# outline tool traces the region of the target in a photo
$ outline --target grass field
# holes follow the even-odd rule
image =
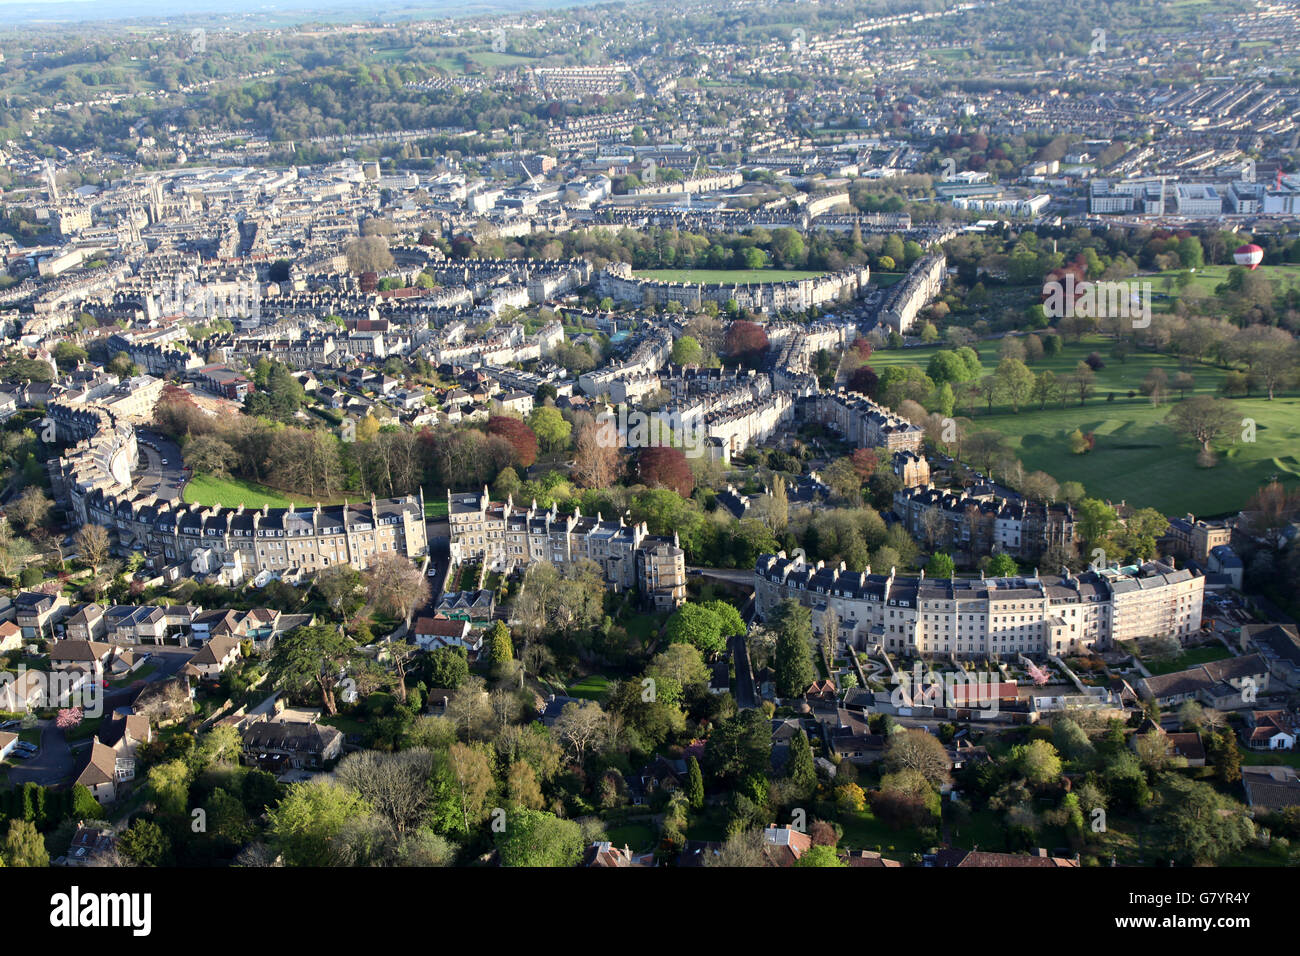
[[[747,270],[705,269],[662,269],[660,270],[640,270],[633,273],[638,277],[678,283],[721,284],[743,283],[756,284],[781,282],[815,278],[824,273],[817,271],[768,269]]]
[[[1183,368],[1178,359],[1153,353],[1134,353],[1123,363],[1109,356],[1110,341],[1094,336],[1065,346],[1060,354],[1031,364],[1034,374],[1050,368],[1059,378],[1072,373],[1076,364],[1093,351],[1099,352],[1107,364],[1096,374],[1096,392],[1081,406],[1076,397],[1041,408],[1035,403],[1014,413],[1009,406],[996,404],[990,414],[982,400],[973,405],[974,428],[1003,432],[1027,469],[1046,471],[1058,481],[1080,481],[1090,496],[1160,508],[1167,515],[1193,514],[1208,517],[1238,512],[1256,490],[1275,476],[1284,482],[1300,481],[1300,396],[1283,392],[1273,401],[1258,397],[1233,400],[1243,417],[1255,420],[1255,442],[1227,440],[1218,446],[1219,464],[1210,470],[1197,467],[1194,444],[1180,439],[1164,423],[1172,405],[1153,406],[1140,393],[1130,399],[1152,367],[1163,368],[1171,380]],[[935,347],[875,352],[869,362],[878,371],[891,365],[908,364],[925,368]],[[1194,393],[1215,394],[1226,370],[1196,363],[1187,369],[1195,378]],[[1070,453],[1066,437],[1076,428],[1096,436],[1096,449],[1082,456]],[[983,342],[977,347],[987,374],[997,365],[997,343]]]
[[[259,508],[265,505],[272,507],[288,507],[291,502],[287,497],[268,487],[236,478],[221,478],[209,475],[196,475],[185,487],[183,497],[186,502],[203,505],[236,507],[242,503],[248,508]]]
[[[610,680],[600,675],[589,675],[568,687],[568,696],[598,700],[608,692],[612,684]]]
[[[1197,270],[1189,284],[1180,294],[1186,297],[1213,297],[1217,286],[1225,282],[1233,265],[1209,265]],[[1280,292],[1290,284],[1300,283],[1300,264],[1286,264],[1282,265],[1261,265],[1256,272],[1265,276],[1273,284],[1275,292]],[[1174,276],[1178,272],[1169,272],[1150,277],[1140,275],[1140,279],[1152,279],[1152,292],[1165,292],[1164,280],[1166,276]]]
[[[1231,656],[1231,652],[1224,646],[1216,642],[1190,649],[1174,658],[1166,661],[1145,661],[1148,670],[1155,675],[1161,675],[1173,673],[1206,663],[1225,659]]]

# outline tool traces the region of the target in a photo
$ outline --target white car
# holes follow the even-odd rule
[[[169,464],[168,460],[166,459],[161,459],[161,464],[165,466]]]

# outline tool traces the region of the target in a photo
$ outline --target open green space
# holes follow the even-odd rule
[[[1154,676],[1177,672],[1192,667],[1230,657],[1232,653],[1224,646],[1218,642],[1198,647],[1192,648],[1174,658],[1163,661],[1144,661],[1145,666]]]
[[[259,508],[265,505],[272,507],[288,507],[292,502],[280,492],[263,485],[237,478],[224,478],[211,475],[198,474],[184,487],[183,498],[185,502],[209,506],[220,506],[235,507],[241,504],[248,508]],[[303,504],[302,500],[292,503]]]
[[[1161,367],[1171,380],[1186,369],[1196,380],[1190,394],[1215,395],[1227,369],[1199,363],[1185,364],[1175,357],[1144,351],[1130,354],[1124,362],[1110,356],[1111,341],[1095,335],[1064,346],[1060,354],[1031,363],[1031,372],[1053,371],[1059,379],[1072,374],[1078,362],[1097,351],[1106,363],[1096,374],[1094,392],[1081,406],[1077,396],[1042,407],[1032,402],[1015,413],[1009,405],[995,403],[991,413],[982,399],[969,408],[975,430],[992,429],[1003,433],[1027,470],[1043,470],[1059,481],[1081,481],[1089,495],[1141,507],[1156,507],[1168,515],[1194,514],[1206,517],[1236,513],[1259,487],[1276,478],[1288,484],[1300,479],[1300,396],[1284,392],[1272,401],[1261,395],[1232,399],[1243,417],[1255,421],[1255,442],[1243,441],[1238,433],[1216,446],[1220,462],[1213,468],[1198,468],[1196,445],[1180,438],[1163,423],[1178,395],[1156,408],[1139,390],[1150,369]],[[875,352],[869,362],[878,371],[891,365],[908,364],[925,368],[937,346]],[[1071,454],[1066,437],[1075,429],[1096,435],[1096,448],[1083,455]],[[976,345],[987,375],[997,367],[997,342],[985,341]],[[969,409],[960,402],[955,414],[966,415]]]
[[[684,284],[756,284],[792,281],[815,278],[824,273],[817,271],[770,269],[747,270],[743,269],[659,269],[655,270],[639,270],[634,273],[637,277]]]
[[[603,697],[609,690],[613,682],[601,675],[588,675],[568,687],[568,696],[597,700]]]
[[[655,829],[647,823],[633,822],[607,828],[607,835],[610,842],[614,847],[619,848],[626,846],[633,852],[651,852],[654,848],[656,833]]]
[[[1227,281],[1229,273],[1234,265],[1207,265],[1193,273],[1191,282],[1179,294],[1185,297],[1213,297],[1217,286]],[[1275,292],[1280,292],[1289,285],[1300,283],[1300,264],[1284,264],[1280,265],[1261,265],[1255,272],[1266,277],[1273,285]],[[1183,270],[1176,270],[1151,276],[1143,275],[1137,279],[1152,281],[1152,292],[1161,293],[1168,291],[1165,285],[1166,277],[1171,279]]]

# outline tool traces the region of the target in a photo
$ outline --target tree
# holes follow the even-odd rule
[[[363,750],[346,755],[334,772],[338,782],[358,793],[365,802],[384,822],[393,836],[399,839],[408,831],[421,827],[428,821],[434,794],[427,784],[435,766],[435,755],[423,747],[393,753]]]
[[[1213,453],[1212,444],[1241,426],[1241,416],[1235,405],[1229,401],[1205,395],[1195,395],[1174,406],[1165,420],[1167,425],[1177,433],[1200,444],[1203,461],[1212,463]]]
[[[955,564],[951,556],[943,553],[935,553],[928,561],[925,570],[927,576],[939,579],[945,579],[953,577],[955,573]]]
[[[544,806],[544,799],[534,770],[527,761],[518,760],[510,764],[506,785],[508,799],[512,806],[538,810]]]
[[[1059,397],[1061,389],[1055,374],[1049,369],[1041,372],[1035,378],[1031,396],[1040,402],[1040,408],[1045,409],[1047,403],[1055,400]]]
[[[283,688],[300,690],[313,684],[317,686],[327,713],[332,716],[338,713],[334,691],[344,667],[352,660],[354,649],[352,642],[335,627],[328,625],[314,625],[295,628],[277,642],[269,664],[269,670],[274,680]]]
[[[715,781],[734,783],[766,772],[770,764],[772,743],[770,723],[761,710],[745,710],[733,717],[720,721],[707,740],[704,756],[704,767]]]
[[[581,827],[576,822],[562,819],[550,813],[522,808],[507,814],[504,831],[497,836],[497,847],[502,865],[509,867],[573,867],[580,862],[584,849]]]
[[[6,512],[10,520],[22,530],[29,533],[43,523],[52,506],[51,500],[40,488],[32,486],[25,489],[17,500],[6,506]]]
[[[388,552],[371,556],[370,564],[364,576],[368,600],[377,607],[405,620],[415,608],[428,600],[430,588],[426,577],[410,559],[397,552]]]
[[[278,806],[267,811],[269,837],[288,864],[295,866],[334,866],[338,858],[336,839],[348,824],[367,815],[371,809],[357,792],[329,777],[319,777],[307,782],[292,784]]]
[[[583,488],[607,489],[612,486],[619,476],[620,464],[617,429],[600,425],[589,419],[585,424],[578,428],[576,433],[574,463],[570,475]]]
[[[811,646],[813,637],[810,611],[792,599],[785,599],[777,607],[770,618],[769,625],[777,635],[774,657],[774,668],[776,675],[777,692],[781,697],[790,698],[802,696],[814,679],[815,673],[811,652]]]
[[[572,702],[565,705],[553,728],[554,735],[571,753],[575,762],[581,767],[589,751],[599,746],[607,734],[608,724],[607,715],[597,702],[588,700],[580,703]]]
[[[733,360],[749,368],[757,368],[769,348],[769,341],[766,332],[755,323],[743,320],[732,321],[726,333],[723,346],[724,354]]]
[[[817,782],[815,763],[811,747],[806,734],[800,731],[791,738],[789,756],[786,768],[787,777],[791,782],[796,799],[803,800],[809,799],[815,791]]]
[[[1018,412],[1021,405],[1028,401],[1033,393],[1036,380],[1034,375],[1020,358],[1006,357],[1001,360],[995,372],[999,393],[1009,401],[1014,412]]]
[[[1118,524],[1118,516],[1113,506],[1106,502],[1095,498],[1086,498],[1076,504],[1076,525],[1080,538],[1091,546],[1101,544]]]
[[[637,454],[636,467],[639,480],[652,488],[660,487],[670,489],[685,497],[690,495],[695,486],[695,477],[683,450],[679,448],[659,446],[651,446],[640,449]]]
[[[468,663],[465,648],[457,646],[453,647],[436,648],[426,654],[425,659],[430,686],[455,690],[468,676]]]
[[[159,811],[178,816],[184,815],[187,809],[191,775],[190,766],[183,760],[177,759],[155,765],[149,769],[147,779],[148,788]]]
[[[922,729],[909,729],[894,734],[887,740],[884,759],[886,768],[892,771],[912,770],[918,772],[936,789],[948,783],[951,766],[945,747],[939,739]]]
[[[462,831],[468,833],[472,824],[477,824],[485,814],[487,798],[494,785],[491,760],[487,751],[481,746],[453,743],[448,749],[445,762],[446,778],[450,785],[458,813]]]
[[[1161,779],[1168,809],[1163,827],[1167,847],[1176,860],[1193,864],[1212,864],[1243,849],[1254,836],[1255,828],[1242,806],[1220,794],[1211,785],[1172,774],[1165,774]]]
[[[326,601],[331,609],[342,618],[350,616],[361,603],[358,594],[363,582],[361,573],[349,564],[338,563],[329,566],[318,573],[314,581],[314,587]]]
[[[766,867],[772,865],[767,852],[766,837],[763,830],[758,828],[741,830],[729,835],[716,855],[705,855],[704,865],[709,867],[744,868]]]
[[[1012,765],[1032,784],[1041,785],[1051,782],[1059,778],[1061,773],[1061,762],[1056,750],[1052,745],[1042,740],[1034,740],[1028,744],[1013,746],[1010,757]]]
[[[142,867],[157,867],[165,865],[169,862],[172,854],[172,841],[157,823],[143,818],[136,818],[130,827],[119,836],[117,846],[119,853],[134,865]]]
[[[1015,577],[1019,572],[1019,568],[1015,559],[1005,552],[999,552],[990,557],[986,569],[986,575],[996,578]]]
[[[558,450],[566,447],[573,426],[554,407],[542,406],[533,410],[528,419],[528,425],[536,435],[543,449],[549,452]]]
[[[819,845],[812,847],[805,851],[795,863],[794,867],[804,867],[847,868],[848,864],[839,859],[833,847]]]
[[[238,455],[229,443],[216,435],[199,435],[192,438],[185,444],[184,455],[185,464],[197,473],[205,473],[218,476],[227,476],[238,463]]]
[[[34,823],[26,820],[11,819],[3,846],[0,850],[0,857],[7,867],[45,867],[49,865],[49,856],[45,848],[45,844]]]
[[[489,653],[489,660],[494,668],[499,668],[514,659],[509,629],[502,621],[495,621],[486,636]]]
[[[682,366],[688,366],[699,365],[703,358],[703,350],[700,344],[692,335],[682,335],[675,340],[672,350],[671,357],[674,364]]]
[[[538,445],[538,437],[530,426],[520,419],[502,415],[495,415],[488,418],[487,429],[489,434],[498,435],[506,439],[514,450],[517,464],[522,468],[528,468],[536,461]]]
[[[106,529],[98,525],[92,524],[86,524],[81,527],[75,537],[76,544],[83,559],[91,568],[93,573],[97,574],[107,555],[109,547],[109,535]]]
[[[697,810],[702,808],[704,804],[704,788],[702,772],[698,759],[692,755],[687,759],[688,775],[686,786],[686,796],[691,808]]]
[[[725,650],[726,644],[722,632],[722,622],[718,614],[703,606],[687,602],[680,607],[672,614],[665,626],[665,634],[671,644],[688,644],[694,647],[707,658],[714,658]]]
[[[1081,361],[1076,365],[1074,373],[1069,378],[1069,390],[1080,398],[1078,403],[1082,406],[1095,390],[1095,371],[1088,363]]]

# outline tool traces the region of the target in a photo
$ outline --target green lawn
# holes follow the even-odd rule
[[[291,503],[290,499],[271,488],[237,478],[221,478],[209,475],[196,475],[185,487],[183,495],[184,501],[202,505],[235,507],[242,504],[251,509],[266,506],[287,508]],[[304,504],[304,501],[297,501],[293,504]]]
[[[741,283],[755,284],[781,282],[815,278],[823,274],[817,271],[769,269],[746,270],[742,269],[661,269],[659,270],[638,270],[634,274],[638,277],[678,283],[722,284]]]
[[[923,843],[916,831],[909,829],[894,829],[880,820],[869,810],[858,812],[841,812],[836,819],[843,828],[843,837],[838,845],[841,850],[877,850],[887,857],[906,860],[909,854],[929,852],[930,846]]]
[[[608,838],[611,844],[620,849],[626,845],[634,853],[651,851],[655,848],[656,832],[653,827],[645,823],[638,822],[609,827],[607,831]]]
[[[1218,446],[1219,464],[1210,470],[1197,467],[1194,444],[1178,438],[1164,423],[1172,405],[1153,406],[1140,393],[1130,399],[1152,367],[1162,367],[1171,380],[1182,368],[1177,358],[1145,352],[1134,353],[1123,363],[1109,356],[1110,341],[1091,336],[1078,343],[1068,343],[1059,355],[1030,364],[1035,374],[1050,368],[1060,380],[1091,352],[1100,352],[1106,364],[1096,375],[1096,392],[1081,406],[1076,397],[1041,408],[1035,402],[1015,413],[1009,406],[995,403],[990,413],[982,399],[971,408],[975,429],[992,429],[1003,433],[1028,470],[1044,470],[1059,481],[1082,481],[1089,496],[1160,508],[1168,516],[1190,512],[1205,517],[1236,513],[1259,487],[1275,476],[1286,482],[1300,481],[1300,397],[1288,392],[1270,402],[1264,397],[1232,399],[1243,417],[1255,420],[1255,442],[1243,442],[1239,432]],[[915,365],[924,369],[936,347],[874,352],[869,363],[878,371],[892,365]],[[1195,393],[1214,394],[1226,370],[1196,363],[1190,367]],[[1081,456],[1070,453],[1066,437],[1076,428],[1096,436],[1096,449]],[[987,374],[997,365],[997,344],[985,341],[977,346]],[[967,408],[959,405],[955,414],[967,415]]]
[[[1157,675],[1172,673],[1202,664],[1227,658],[1232,655],[1227,648],[1217,642],[1190,649],[1177,657],[1167,661],[1143,661],[1152,674]]]
[[[1226,281],[1233,265],[1209,265],[1203,267],[1196,272],[1187,287],[1178,294],[1188,298],[1194,298],[1198,296],[1211,297],[1215,296],[1215,288]],[[1300,282],[1300,264],[1287,264],[1283,265],[1262,265],[1255,271],[1267,277],[1273,285],[1275,292],[1279,292],[1289,284]],[[1153,292],[1160,293],[1165,292],[1164,277],[1176,275],[1176,271],[1151,277]],[[1147,279],[1147,276],[1139,276],[1138,279]]]
[[[446,498],[432,500],[426,499],[425,504],[425,518],[444,518],[448,516],[448,503]]]
[[[568,696],[597,700],[604,696],[612,685],[612,681],[600,675],[589,675],[568,687]]]

